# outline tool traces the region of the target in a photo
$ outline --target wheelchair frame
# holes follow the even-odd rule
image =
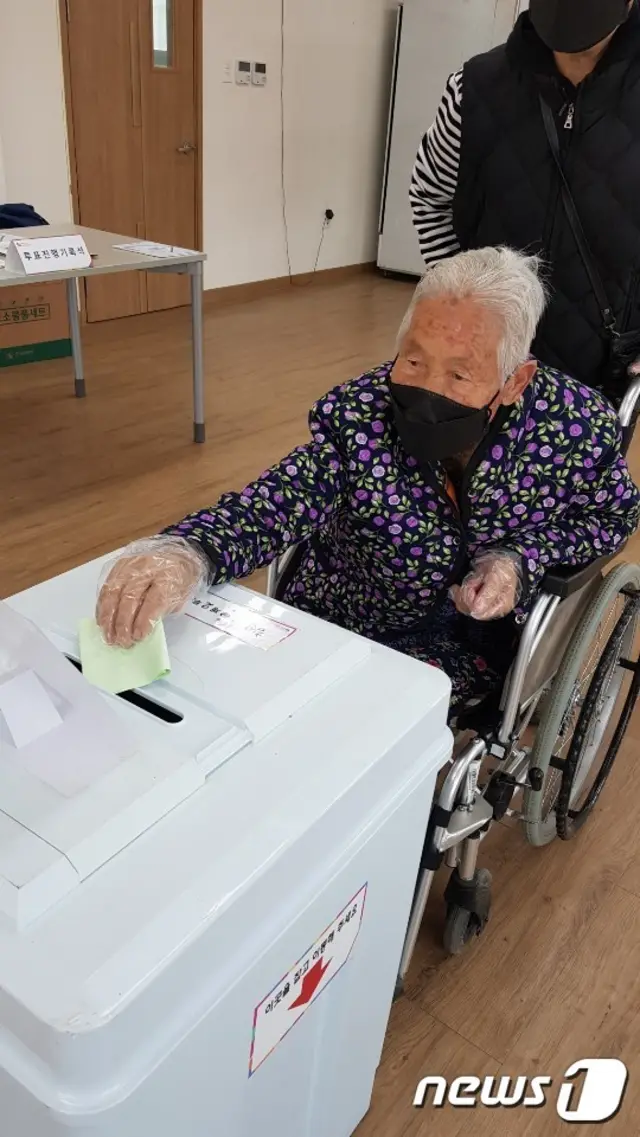
[[[494,806],[484,795],[492,780],[481,790],[479,783],[482,764],[489,755],[500,763],[501,773],[514,780],[514,792],[530,788],[541,790],[532,776],[541,772],[531,769],[529,751],[518,744],[547,683],[522,702],[530,664],[549,629],[561,602],[581,592],[596,580],[613,557],[604,557],[588,566],[578,569],[566,568],[547,574],[522,631],[516,656],[502,690],[497,727],[482,731],[454,757],[433,805],[399,969],[396,997],[400,994],[412,959],[435,873],[443,862],[456,872],[450,881],[444,900],[474,914],[479,934],[490,916],[490,883],[478,882],[477,863],[480,844],[495,819]],[[632,439],[640,402],[640,361],[630,369],[630,385],[618,408],[625,454]],[[268,595],[275,598],[293,549],[269,567]]]

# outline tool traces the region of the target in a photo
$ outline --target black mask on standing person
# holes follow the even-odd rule
[[[561,53],[574,54],[588,50],[604,40],[615,31],[618,26],[624,23],[629,13],[628,0],[530,0],[529,17],[537,34],[550,50]]]
[[[390,389],[396,427],[405,451],[420,464],[438,462],[476,449],[487,432],[491,419],[491,408],[498,397],[499,391],[487,406],[478,409],[470,407],[421,388],[390,382]]]

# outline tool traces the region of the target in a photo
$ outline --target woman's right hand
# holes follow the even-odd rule
[[[160,537],[136,543],[123,553],[110,570],[99,594],[96,615],[97,622],[107,643],[123,647],[130,647],[148,636],[157,622],[170,614],[179,612],[206,581],[208,574],[205,554],[196,547],[179,538]]]

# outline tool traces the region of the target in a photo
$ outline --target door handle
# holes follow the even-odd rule
[[[177,152],[181,154],[188,154],[194,152],[197,148],[195,144],[186,142],[177,147]]]

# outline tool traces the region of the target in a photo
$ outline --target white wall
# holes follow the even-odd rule
[[[4,169],[3,201],[28,203],[51,222],[64,222],[72,218],[62,63],[57,0],[0,0],[0,132]]]
[[[1,136],[0,139],[0,201],[5,202],[7,201],[6,185],[6,181],[4,167],[4,160]]]
[[[312,270],[325,208],[331,207],[337,215],[326,235],[319,268],[375,260],[377,221],[391,66],[394,0],[286,0],[285,79],[285,154],[291,262],[294,273]],[[280,0],[204,0],[203,52],[204,56],[204,246],[209,255],[205,283],[209,288],[281,276],[287,273],[281,194]],[[27,201],[51,221],[67,221],[72,215],[57,0],[0,0],[0,137],[4,158],[5,200]],[[223,84],[223,64],[239,57],[268,63],[268,83],[264,89]]]
[[[325,208],[332,208],[337,216],[326,234],[319,268],[374,261],[390,80],[394,25],[394,0],[287,0],[285,34],[285,168],[292,271],[296,273],[313,269]],[[205,0],[204,33],[204,166],[205,244],[211,259],[208,276],[210,287],[286,275],[287,268],[281,198],[280,0]],[[268,85],[264,89],[222,84],[224,62],[240,58],[264,61],[268,66]]]

